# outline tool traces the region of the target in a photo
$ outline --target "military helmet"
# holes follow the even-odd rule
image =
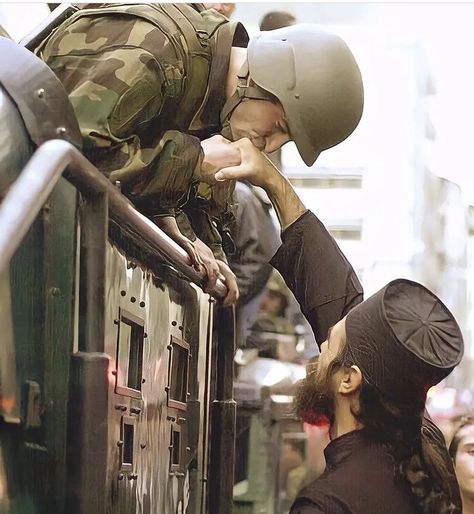
[[[322,31],[312,24],[297,24],[292,26],[261,33],[249,41],[246,65],[239,75],[238,99],[233,108],[244,98],[269,98],[269,93],[278,99],[284,110],[292,139],[306,165],[311,166],[322,151],[338,144],[348,137],[359,123],[363,109],[363,86],[360,70],[353,55],[344,41],[338,36]],[[241,81],[243,74],[247,78],[246,82]],[[262,94],[263,89],[268,95]]]

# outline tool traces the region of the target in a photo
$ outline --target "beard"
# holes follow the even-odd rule
[[[297,383],[294,401],[294,410],[297,416],[304,422],[309,424],[318,426],[332,424],[334,419],[335,405],[335,401],[330,386],[330,378],[326,373],[324,377],[320,377],[317,371],[316,380],[313,373],[309,375]]]

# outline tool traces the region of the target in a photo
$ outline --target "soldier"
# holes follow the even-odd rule
[[[303,25],[259,35],[250,41],[242,25],[229,20],[212,9],[206,10],[199,4],[101,4],[78,11],[60,25],[36,50],[63,82],[77,115],[83,136],[85,154],[111,181],[120,183],[122,190],[138,208],[186,249],[196,267],[205,266],[211,288],[220,270],[225,275],[230,291],[225,303],[232,303],[237,297],[235,278],[224,262],[219,231],[226,234],[230,216],[229,200],[234,184],[215,184],[213,177],[217,169],[240,162],[240,152],[226,141],[249,137],[259,149],[270,153],[290,140],[294,140],[306,165],[312,165],[321,151],[345,139],[357,125],[362,114],[363,96],[361,76],[354,58],[341,38],[318,31],[315,26]],[[214,135],[221,132],[227,139]],[[208,246],[218,258],[216,262]]]

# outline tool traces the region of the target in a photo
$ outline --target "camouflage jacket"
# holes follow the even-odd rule
[[[212,219],[228,217],[230,193],[227,189],[218,191],[199,182],[202,153],[200,140],[220,131],[220,112],[225,101],[225,88],[231,45],[246,46],[249,38],[240,24],[231,22],[212,10],[205,10],[185,4],[100,4],[78,11],[58,27],[36,50],[63,82],[77,115],[84,141],[84,154],[113,182],[120,181],[122,190],[143,213],[151,217],[169,215],[176,216],[184,233],[193,240],[193,230],[219,254],[220,238]],[[183,211],[188,214],[189,220],[185,219]]]

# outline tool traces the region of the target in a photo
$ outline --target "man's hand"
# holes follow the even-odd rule
[[[223,168],[216,173],[215,177],[218,182],[235,179],[239,180],[246,179],[256,186],[262,187],[267,193],[274,207],[283,230],[296,220],[307,210],[297,195],[288,179],[282,175],[266,155],[256,148],[247,137],[231,143],[231,147],[239,149],[241,160],[239,165]]]
[[[193,242],[194,248],[198,256],[199,262],[206,272],[207,280],[203,290],[209,294],[215,286],[219,275],[220,268],[217,260],[216,260],[212,251],[205,243],[198,238]]]
[[[231,145],[230,141],[229,141],[220,135],[215,135],[200,142],[204,153],[204,157],[201,168],[201,180],[208,183],[215,183],[215,173],[221,169],[227,167],[235,166],[240,164],[240,153],[239,149]]]
[[[238,150],[240,158],[237,165],[229,165],[220,169],[215,175],[216,181],[222,181],[232,179],[240,180],[245,179],[252,183],[265,189],[275,182],[281,180],[282,176],[279,170],[273,164],[268,157],[252,144],[249,138],[244,138],[229,144],[233,149]]]
[[[220,260],[217,260],[220,272],[223,277],[228,290],[227,295],[223,301],[223,306],[228,306],[232,305],[236,303],[239,297],[239,291],[235,275],[226,263]]]
[[[198,273],[201,272],[201,260],[197,251],[194,246],[193,242],[181,233],[178,226],[175,218],[171,216],[157,216],[152,218],[154,223],[160,228],[180,246],[184,249],[189,256],[191,261],[191,265]]]

